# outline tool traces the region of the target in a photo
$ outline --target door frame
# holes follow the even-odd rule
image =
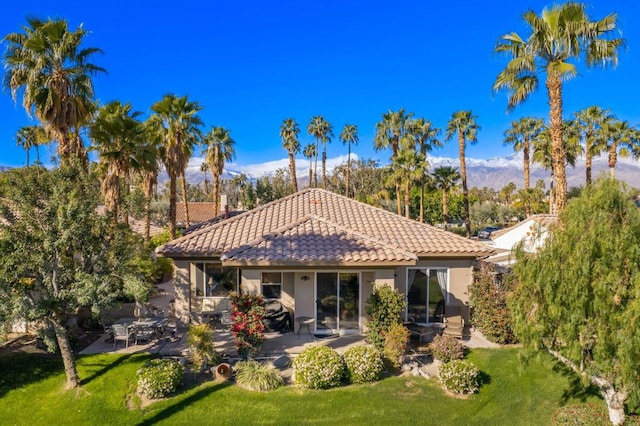
[[[316,270],[313,274],[314,304],[314,332],[320,334],[337,334],[341,335],[352,334],[360,334],[362,331],[362,314],[363,310],[362,291],[362,271],[356,270]],[[358,281],[358,299],[357,303],[358,309],[358,325],[357,329],[341,330],[340,325],[340,316],[338,311],[336,314],[336,329],[318,329],[318,302],[317,304],[318,297],[317,288],[318,284],[317,273],[332,273],[337,274],[337,293],[336,295],[338,303],[336,308],[339,312],[340,274],[343,273],[356,274]]]

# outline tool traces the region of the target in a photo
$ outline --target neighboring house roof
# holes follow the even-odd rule
[[[542,247],[550,231],[557,222],[557,216],[548,214],[536,214],[510,227],[492,233],[491,237],[493,246],[496,250],[496,254],[485,260],[501,265],[509,265],[515,263],[515,258],[513,251],[516,245],[522,242],[524,251],[531,253],[535,253],[538,249]]]
[[[188,204],[190,225],[208,221],[219,216],[221,212],[217,212],[216,209],[215,203],[211,202],[189,202]],[[176,205],[176,223],[181,224],[186,224],[185,203],[179,201]]]
[[[330,264],[375,265],[386,262],[396,264],[413,264],[419,258],[449,258],[454,257],[475,258],[489,255],[494,251],[483,244],[351,199],[322,189],[310,188],[204,228],[163,245],[157,249],[158,254],[174,258],[220,257],[223,262],[241,265],[262,264]]]
[[[186,235],[190,234],[199,230],[235,216],[244,212],[244,210],[234,210],[227,213],[223,214],[216,217],[203,222],[198,223],[194,224],[182,231],[182,235]]]

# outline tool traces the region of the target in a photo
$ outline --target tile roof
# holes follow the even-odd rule
[[[182,231],[182,235],[187,235],[194,232],[222,221],[238,215],[239,214],[244,212],[244,210],[233,210],[226,214],[226,213],[205,221],[194,224]]]
[[[529,221],[532,221],[541,226],[547,228],[549,228],[556,224],[558,219],[558,216],[554,214],[534,214],[522,221],[517,223],[511,227],[505,228],[495,231],[491,233],[491,239],[494,240],[498,237],[503,235],[521,226]]]
[[[311,262],[344,263],[413,262],[420,257],[479,257],[491,254],[492,249],[480,243],[354,200],[325,190],[313,188],[304,190],[174,240],[158,248],[157,253],[171,258],[217,257],[225,255],[224,260],[247,264],[254,262],[287,262],[291,264],[307,264]]]
[[[216,217],[220,214],[215,208],[215,203],[211,202],[188,202],[190,224],[194,224],[207,221]],[[186,223],[185,206],[184,202],[178,202],[176,205],[176,223],[182,224]]]

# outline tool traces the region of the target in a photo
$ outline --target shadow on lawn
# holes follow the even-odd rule
[[[42,380],[50,376],[59,374],[64,372],[62,361],[59,355],[55,354],[37,354],[15,353],[0,356],[0,398],[8,392]]]
[[[95,367],[103,367],[98,369],[97,369],[89,376],[81,380],[81,385],[85,385],[98,378],[104,375],[116,367],[127,362],[133,362],[138,363],[155,357],[153,355],[143,356],[139,354],[126,354],[127,355],[119,356],[114,362],[110,359],[106,360],[103,358],[97,358],[96,355],[87,355],[86,357],[90,359],[99,359],[102,361],[97,361],[93,363],[82,362],[82,364],[86,370],[91,370]],[[136,356],[131,359],[133,355]]]
[[[582,402],[584,402],[590,397],[595,396],[601,398],[602,396],[599,391],[595,386],[591,385],[586,386],[579,376],[571,369],[559,361],[556,361],[553,367],[553,371],[560,374],[568,379],[569,383],[569,388],[564,391],[561,398],[562,405],[567,404],[572,399],[578,399]]]
[[[175,414],[187,408],[191,404],[204,398],[219,390],[231,385],[229,382],[221,382],[221,383],[203,388],[186,398],[179,401],[167,407],[156,413],[151,417],[137,424],[137,426],[147,426],[152,425],[169,418]]]

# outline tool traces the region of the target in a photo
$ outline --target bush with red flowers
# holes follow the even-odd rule
[[[233,323],[232,329],[239,355],[246,359],[250,355],[255,355],[261,348],[264,336],[263,333],[265,328],[263,322],[264,312],[264,301],[262,296],[249,294],[243,294],[232,297],[232,314],[231,318]]]

